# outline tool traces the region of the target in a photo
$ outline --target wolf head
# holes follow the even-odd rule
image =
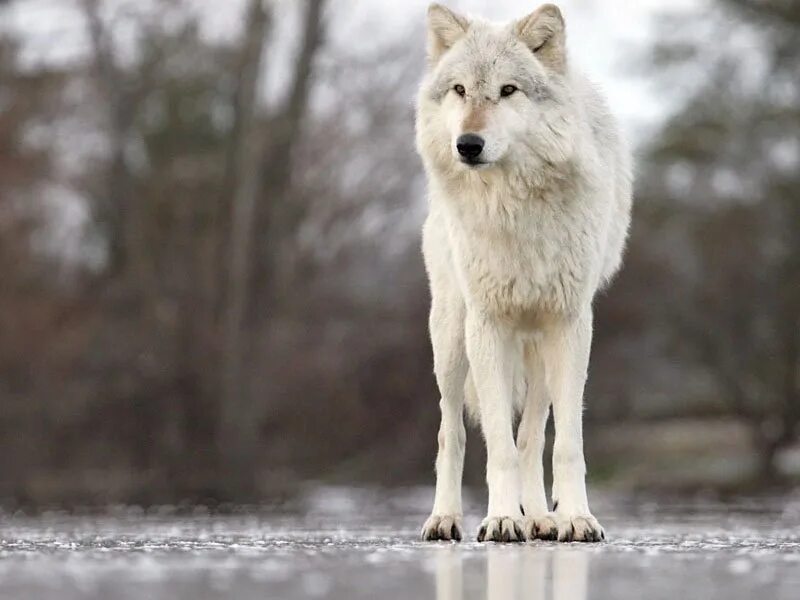
[[[567,67],[564,20],[558,8],[551,4],[544,5],[520,20],[501,25],[461,16],[438,4],[432,4],[428,11],[428,71],[422,84],[417,107],[417,146],[428,168],[456,177],[475,171],[508,170],[537,161],[555,163],[568,160],[570,152],[570,100],[566,83]]]

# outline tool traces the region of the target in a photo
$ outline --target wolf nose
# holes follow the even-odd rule
[[[476,159],[481,153],[485,144],[484,139],[477,135],[473,134],[464,134],[459,136],[456,142],[456,148],[461,156],[467,159]]]

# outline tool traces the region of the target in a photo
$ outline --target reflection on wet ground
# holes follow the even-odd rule
[[[50,513],[35,517],[2,514],[0,521],[0,598],[116,599],[317,598],[349,599],[412,598],[443,600],[482,599],[576,600],[599,599],[751,598],[790,599],[800,598],[800,498],[773,498],[722,504],[707,501],[646,503],[600,497],[595,503],[595,512],[609,532],[609,542],[591,545],[538,542],[524,544],[424,543],[416,540],[432,490],[408,490],[398,493],[320,487],[287,510],[242,511],[231,515],[211,515],[199,508],[188,514],[166,508],[149,512],[129,508],[94,517]],[[478,502],[468,506],[467,532],[473,535],[481,515]]]
[[[485,566],[483,576],[485,583],[485,596],[488,600],[511,599],[535,599],[584,600],[588,597],[588,587],[590,555],[578,550],[549,553],[527,549],[511,548],[493,545],[486,550],[484,558]],[[453,547],[436,553],[435,600],[460,600],[474,595],[464,593],[464,553]]]

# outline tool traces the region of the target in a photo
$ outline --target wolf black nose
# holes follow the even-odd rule
[[[485,143],[484,139],[477,135],[473,134],[463,134],[457,138],[456,148],[461,156],[467,159],[476,159],[481,153]]]

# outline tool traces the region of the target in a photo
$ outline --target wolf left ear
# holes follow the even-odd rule
[[[427,14],[428,26],[428,61],[432,65],[436,64],[441,56],[466,33],[470,23],[465,17],[458,15],[444,6],[434,3],[429,6]]]
[[[560,73],[564,73],[566,68],[565,25],[563,17],[558,7],[552,4],[545,4],[527,16],[514,23],[514,30],[516,34],[531,50],[544,65]]]

